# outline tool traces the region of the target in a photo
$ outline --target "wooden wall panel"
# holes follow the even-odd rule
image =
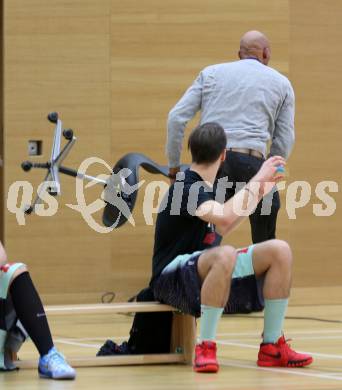
[[[35,186],[41,180],[42,172],[26,174],[20,170],[20,162],[27,158],[27,139],[42,139],[44,144],[44,156],[35,159],[43,162],[48,156],[53,128],[44,118],[49,111],[56,110],[61,113],[65,126],[74,128],[78,141],[66,165],[78,166],[85,157],[94,156],[102,158],[112,165],[125,153],[136,151],[144,153],[160,163],[167,163],[164,152],[167,113],[204,66],[214,63],[235,60],[240,36],[249,29],[260,29],[270,37],[272,44],[272,66],[290,77],[294,84],[297,100],[297,138],[295,151],[290,161],[290,180],[308,180],[314,185],[321,180],[339,180],[337,167],[341,164],[338,139],[341,119],[338,94],[341,77],[338,69],[340,49],[335,43],[340,33],[338,26],[340,15],[339,0],[324,1],[252,0],[241,1],[229,0],[174,1],[102,0],[51,1],[35,0],[26,3],[19,0],[4,0],[4,104],[5,190],[14,180],[31,180]],[[79,214],[64,205],[75,204],[75,185],[73,179],[62,177],[63,193],[58,214],[52,218],[28,217],[26,226],[18,226],[14,215],[5,212],[5,242],[11,258],[21,258],[30,265],[39,287],[44,293],[93,294],[98,298],[102,291],[113,290],[120,298],[132,295],[147,284],[150,272],[154,228],[145,224],[142,207],[144,191],[149,182],[160,177],[142,174],[146,181],[139,196],[134,216],[137,227],[127,225],[107,235],[97,233],[90,229]],[[340,220],[339,209],[332,218],[317,218],[312,216],[312,203],[297,212],[297,221],[287,219],[284,191],[278,226],[278,236],[289,240],[294,249],[296,259],[295,286],[313,286],[339,283],[341,268],[338,261]],[[238,247],[251,241],[248,222],[224,241]],[[92,202],[99,194],[99,189],[88,189],[88,200]],[[321,274],[321,258],[327,259],[328,265]],[[188,126],[187,132],[197,124],[198,116]],[[183,161],[189,163],[189,154],[184,150]],[[106,173],[104,167],[97,167],[93,172]],[[47,275],[53,273],[53,282]],[[340,202],[340,195],[333,195]]]
[[[22,172],[20,162],[28,158],[27,143],[29,139],[43,139],[43,156],[32,159],[36,161],[46,161],[49,157],[54,126],[48,123],[45,116],[51,111],[59,111],[65,127],[73,127],[78,140],[70,157],[66,161],[66,165],[77,167],[84,158],[94,155],[108,160],[110,153],[109,136],[110,116],[110,67],[109,44],[110,40],[109,19],[109,1],[95,2],[91,0],[67,1],[52,1],[34,0],[29,2],[5,0],[5,69],[4,110],[5,144],[5,189],[16,180],[30,180],[35,186],[43,179],[43,172],[34,171],[29,174]],[[18,226],[15,216],[7,211],[5,218],[5,243],[11,260],[24,260],[30,267],[39,288],[44,293],[73,293],[86,294],[92,291],[98,295],[110,287],[110,256],[109,237],[97,234],[88,227],[79,214],[66,207],[66,203],[75,204],[75,185],[73,179],[62,177],[63,196],[59,199],[59,211],[54,217],[48,218],[33,216],[27,217],[25,226]]]
[[[133,151],[142,152],[164,164],[165,125],[167,113],[203,67],[211,63],[236,59],[239,38],[245,30],[256,28],[264,31],[273,38],[274,65],[285,74],[288,70],[287,56],[288,46],[288,11],[287,0],[279,0],[271,4],[267,1],[227,2],[222,0],[181,2],[135,1],[54,1],[47,3],[40,0],[34,0],[27,4],[16,0],[5,2],[5,118],[6,158],[5,181],[6,189],[15,180],[31,179],[34,186],[39,183],[42,174],[37,172],[29,176],[21,171],[19,164],[27,153],[27,139],[43,139],[45,155],[36,161],[45,160],[53,128],[44,120],[46,113],[52,110],[60,111],[65,124],[76,129],[79,141],[68,161],[68,165],[78,165],[86,156],[97,155],[112,164],[123,154]],[[70,294],[108,289],[114,290],[118,295],[130,295],[147,283],[150,271],[154,227],[146,226],[142,212],[143,192],[147,184],[143,187],[135,213],[136,227],[126,226],[108,235],[101,235],[92,231],[76,213],[66,207],[65,203],[76,203],[73,179],[62,178],[63,194],[59,213],[52,218],[29,217],[26,227],[19,227],[14,216],[7,212],[5,241],[11,257],[27,259],[43,293],[66,292]],[[247,223],[232,241],[248,241],[249,229]],[[84,285],[84,272],[93,279],[89,284]],[[54,272],[54,284],[47,277],[47,272]],[[148,182],[155,178],[150,175],[142,175]],[[183,161],[189,161],[189,155],[185,152]],[[65,278],[65,267],[71,270]],[[97,196],[93,189],[91,200]],[[194,119],[188,129],[196,124]]]
[[[289,37],[288,0],[272,1],[254,1],[192,0],[185,2],[178,0],[172,2],[128,0],[124,1],[112,0],[111,25],[111,118],[112,152],[115,157],[132,151],[144,153],[159,162],[166,163],[165,151],[166,129],[166,121],[168,112],[181,96],[203,67],[213,63],[236,60],[240,37],[246,31],[252,29],[260,29],[271,37],[273,44],[273,66],[284,73],[288,73],[288,41]],[[138,222],[135,228],[126,226],[112,235],[112,262],[115,273],[113,285],[120,291],[125,284],[127,270],[132,270],[130,286],[131,290],[145,286],[150,273],[154,229],[145,225],[142,215],[142,197],[146,184],[142,189],[135,213]],[[225,241],[235,245],[244,245],[250,241],[249,225],[247,223]],[[197,122],[198,117],[187,126],[187,135]],[[189,155],[185,150],[182,156],[184,162],[189,162]],[[279,231],[283,230],[286,237],[286,218]],[[156,177],[146,175],[150,180]]]
[[[341,140],[341,128],[342,124],[341,101],[342,76],[340,69],[340,63],[342,56],[342,49],[338,42],[342,36],[341,24],[342,10],[340,0],[321,0],[313,2],[305,0],[298,1],[290,0],[290,76],[295,88],[297,113],[296,118],[297,137],[295,150],[291,161],[292,169],[291,180],[304,180],[309,182],[314,190],[319,181],[328,180],[336,181],[341,189],[341,178],[340,169],[342,165]],[[299,211],[297,220],[292,223],[291,232],[291,242],[295,250],[296,257],[295,274],[295,284],[302,286],[320,286],[341,285],[342,269],[341,260],[341,211],[339,207],[342,200],[341,193],[331,193],[337,204],[337,210],[332,217],[317,217],[313,215],[312,203],[321,203],[315,195],[307,206]]]

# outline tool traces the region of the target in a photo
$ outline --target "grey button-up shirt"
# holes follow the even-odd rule
[[[287,78],[275,70],[253,59],[246,59],[237,61],[209,66],[202,70],[197,78],[170,112],[168,118],[167,154],[170,167],[175,167],[179,165],[186,123],[201,109],[200,123],[215,122],[219,124],[224,128],[227,135],[227,148],[247,148],[259,151],[266,157],[268,141],[271,141],[270,154],[288,157],[292,149],[294,141],[294,94],[291,84]]]

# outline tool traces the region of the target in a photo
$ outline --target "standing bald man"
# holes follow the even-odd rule
[[[238,53],[240,60],[232,62],[209,66],[202,70],[194,82],[170,112],[168,118],[167,152],[169,163],[169,176],[173,182],[179,169],[182,146],[186,124],[200,109],[201,113],[200,123],[216,122],[224,128],[227,136],[227,157],[219,173],[218,179],[227,176],[233,187],[227,189],[225,200],[233,196],[239,182],[247,182],[258,172],[267,155],[279,155],[287,159],[292,149],[294,141],[294,94],[291,84],[287,78],[268,66],[271,54],[270,42],[263,33],[256,31],[249,31],[242,36]],[[279,195],[276,190],[270,197],[259,204],[255,212],[250,217],[252,239],[255,244],[276,237],[276,221],[280,203]],[[232,311],[238,312],[260,310],[263,306],[262,296],[255,302],[248,301],[247,297],[242,303],[238,292],[239,286],[233,287],[230,299],[232,305],[237,302],[236,308],[232,307]],[[259,283],[257,290],[261,291]]]

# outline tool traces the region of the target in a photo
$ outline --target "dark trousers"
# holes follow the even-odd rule
[[[225,201],[234,196],[237,186],[243,186],[243,183],[247,183],[259,170],[264,161],[264,159],[237,152],[227,151],[227,156],[218,173],[217,179],[228,177],[228,181],[233,183],[232,188],[227,189],[225,195]],[[280,200],[278,191],[275,191],[264,198],[258,205],[254,213],[250,216],[251,234],[253,243],[259,243],[276,237],[276,224],[277,216],[280,206]],[[235,281],[236,283],[232,283],[230,297],[225,310],[226,313],[231,313],[257,311],[262,310],[264,303],[262,290],[264,277],[256,280],[256,286],[257,296],[254,296],[252,285],[248,285],[249,280]],[[245,292],[242,298],[239,285],[251,290],[250,299]]]
[[[233,187],[226,190],[225,200],[227,200],[235,194],[237,183],[248,183],[259,170],[265,159],[263,159],[245,154],[231,151],[227,151],[227,156],[225,161],[222,165],[218,174],[218,179],[224,177],[228,177],[229,182],[233,182]],[[274,239],[276,235],[276,224],[277,216],[280,206],[280,200],[278,191],[275,191],[264,198],[258,205],[254,213],[250,216],[251,234],[253,243],[259,243],[270,239]]]

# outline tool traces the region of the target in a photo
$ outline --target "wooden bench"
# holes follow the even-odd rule
[[[194,347],[196,336],[196,327],[194,317],[180,313],[173,307],[155,302],[134,302],[130,303],[91,304],[56,306],[47,306],[45,309],[48,317],[62,315],[94,314],[115,313],[158,312],[169,311],[173,311],[173,317],[170,353],[166,354],[123,355],[119,355],[99,357],[72,357],[67,359],[69,363],[74,367],[91,367],[104,366],[127,365],[156,364],[166,364],[175,363],[192,364]],[[37,360],[16,361],[17,366],[21,368],[37,368]]]

